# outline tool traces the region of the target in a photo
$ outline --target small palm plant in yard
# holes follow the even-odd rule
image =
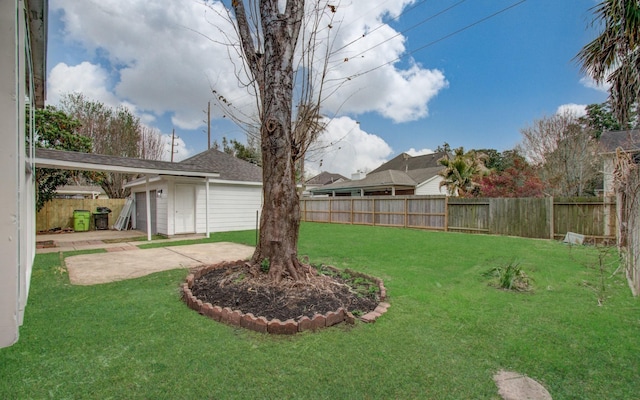
[[[498,266],[491,269],[484,274],[485,277],[492,278],[492,284],[502,289],[516,291],[529,291],[532,289],[531,282],[532,279],[527,275],[518,262],[512,262],[504,266]]]

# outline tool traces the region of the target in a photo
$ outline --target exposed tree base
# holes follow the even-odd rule
[[[376,309],[380,300],[380,294],[378,286],[375,282],[343,272],[339,273],[326,268],[321,268],[320,273],[314,268],[308,265],[303,265],[304,279],[283,278],[277,283],[261,270],[259,266],[247,264],[215,269],[195,280],[191,291],[197,298],[214,306],[227,307],[257,316],[262,316],[269,320],[276,318],[282,321],[290,319],[297,321],[306,316],[311,318],[316,314],[322,314],[342,308],[356,315],[365,314]]]

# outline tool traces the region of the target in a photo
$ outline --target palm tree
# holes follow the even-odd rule
[[[582,49],[576,57],[582,66],[582,71],[588,74],[599,84],[606,82],[610,84],[610,102],[614,113],[620,124],[625,125],[631,118],[631,110],[640,96],[640,51],[638,47],[640,43],[640,2],[636,0],[604,0],[593,8],[595,16],[592,24],[597,25],[602,25],[603,29],[600,35]]]
[[[474,190],[478,185],[474,180],[486,170],[481,156],[474,151],[465,153],[462,146],[454,150],[454,157],[452,158],[447,154],[437,162],[446,167],[438,174],[445,179],[440,183],[440,188],[445,185],[450,195],[459,195],[464,197],[472,194]]]

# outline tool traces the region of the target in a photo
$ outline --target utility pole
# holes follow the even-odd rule
[[[173,128],[172,131],[171,149],[171,162],[175,161],[174,160],[174,158],[175,150],[174,152],[175,142],[175,128]]]
[[[211,124],[210,105],[210,101],[208,101],[207,118],[207,123],[208,143],[208,149],[212,148],[211,147],[211,129],[210,124]]]

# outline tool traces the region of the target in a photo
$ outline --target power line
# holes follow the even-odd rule
[[[336,53],[344,49],[354,43],[358,41],[371,34],[379,29],[388,25],[387,23],[383,23],[366,33],[360,36],[339,48],[334,52]],[[397,20],[408,12],[412,10],[425,3],[428,0],[422,0],[409,7],[408,7],[397,16],[392,19]],[[386,3],[385,2],[368,11],[370,12],[380,7]],[[353,24],[355,20],[350,22],[347,26]],[[364,18],[364,15],[361,15],[358,19]]]
[[[369,51],[397,37],[404,34],[425,23],[447,12],[465,2],[467,0],[462,0],[445,9],[429,17],[424,19],[408,28],[385,40],[359,53],[351,58],[356,58]]]
[[[402,55],[392,60],[365,71],[352,75],[343,79],[350,80],[356,78],[374,71],[388,65],[392,64],[405,57],[416,53],[426,48],[445,40],[471,28],[497,16],[527,1],[528,0],[521,0],[476,21],[457,30],[417,48],[405,53]],[[340,83],[340,85],[345,82],[344,81]]]

